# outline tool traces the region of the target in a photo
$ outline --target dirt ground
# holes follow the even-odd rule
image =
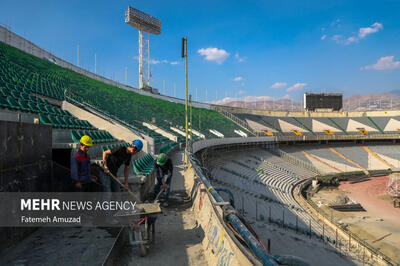
[[[156,224],[156,237],[155,242],[151,246],[149,253],[146,257],[140,257],[138,247],[132,247],[128,243],[124,246],[119,259],[115,265],[127,266],[178,265],[189,265],[203,266],[207,265],[207,261],[203,251],[202,242],[205,233],[196,221],[195,216],[190,203],[184,200],[187,196],[184,192],[188,186],[185,178],[192,178],[191,174],[186,172],[182,163],[182,151],[172,154],[171,158],[173,162],[174,168],[171,186],[171,193],[168,207],[162,207],[162,214],[158,216]]]
[[[387,196],[385,191],[388,177],[372,177],[367,181],[358,183],[342,182],[338,189],[324,189],[320,191],[314,196],[312,200],[334,219],[338,222],[343,224],[347,224],[349,229],[370,244],[397,262],[400,263],[400,208],[394,208],[391,199]],[[331,209],[326,205],[337,203],[338,197],[342,198],[346,196],[351,200],[355,201],[361,204],[366,211],[364,212],[339,212]]]
[[[156,225],[156,237],[155,242],[151,246],[149,253],[146,257],[140,257],[138,247],[133,247],[128,244],[125,245],[121,253],[122,254],[116,265],[138,266],[167,265],[194,265],[198,266],[207,265],[206,259],[204,256],[202,245],[202,240],[204,237],[204,232],[201,227],[197,224],[193,212],[188,204],[185,205],[172,203],[169,207],[163,209],[163,214],[159,216]]]

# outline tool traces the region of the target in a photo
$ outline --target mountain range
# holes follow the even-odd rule
[[[390,92],[379,94],[356,94],[343,99],[343,111],[366,111],[383,110],[400,109],[400,90],[396,90]],[[267,100],[246,101],[238,99],[233,99],[231,100],[224,100],[215,103],[217,104],[227,106],[263,110],[286,111],[303,111],[303,103],[290,100],[291,99]]]

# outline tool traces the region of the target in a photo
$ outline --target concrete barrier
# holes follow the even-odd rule
[[[3,109],[4,110],[0,110],[0,121],[8,121],[28,123],[34,123],[36,118],[37,122],[39,120],[39,116],[40,115],[36,114],[21,112],[16,112]]]
[[[203,249],[209,265],[262,265],[250,252],[250,251],[241,244],[235,237],[230,229],[228,228],[223,220],[223,214],[221,206],[216,205],[216,202],[206,188],[206,187],[196,175],[193,169],[189,169],[190,173],[188,176],[193,176],[192,181],[185,179],[193,184],[188,186],[193,188],[190,192],[193,202],[193,209],[196,216],[196,219],[206,233],[202,242]]]

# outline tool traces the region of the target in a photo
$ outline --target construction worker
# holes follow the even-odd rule
[[[81,192],[87,192],[91,190],[92,177],[90,167],[90,158],[88,154],[87,154],[89,149],[92,145],[92,140],[90,136],[85,135],[80,138],[80,147],[75,156],[71,160],[71,179],[72,177],[74,191]],[[92,178],[97,179],[97,176]]]
[[[170,189],[170,185],[172,177],[173,171],[173,167],[172,160],[168,158],[166,154],[163,153],[159,154],[155,163],[154,164],[155,174],[156,172],[157,183],[155,184],[154,193],[156,198],[157,196],[161,190],[166,192],[165,193],[165,201],[163,204],[164,208],[168,206],[168,201]],[[164,176],[166,176],[166,180],[164,180]]]
[[[130,147],[120,146],[116,147],[110,150],[104,151],[102,157],[104,165],[104,174],[100,175],[102,186],[103,184],[103,192],[120,192],[120,188],[118,183],[112,178],[107,174],[110,173],[116,177],[118,170],[122,164],[125,164],[124,174],[125,178],[124,188],[127,190],[128,188],[129,166],[130,166],[131,156],[141,151],[143,147],[142,141],[138,140],[134,140]]]

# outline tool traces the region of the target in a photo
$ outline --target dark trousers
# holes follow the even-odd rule
[[[157,196],[161,189],[162,183],[158,182],[158,181],[157,179],[157,183],[154,188],[154,195],[155,193],[154,197],[158,197]],[[167,199],[168,201],[170,190],[170,184],[167,189],[164,193],[166,201]]]
[[[103,172],[105,171],[100,171],[100,181],[102,185],[103,190],[101,191],[106,192],[120,192],[121,190],[120,186],[117,181],[116,181],[109,175],[105,173]],[[115,174],[111,173],[115,176],[117,175]]]
[[[93,190],[92,184],[90,183],[81,184],[81,188],[78,188],[75,184],[74,182],[73,185],[73,192],[92,192]]]

